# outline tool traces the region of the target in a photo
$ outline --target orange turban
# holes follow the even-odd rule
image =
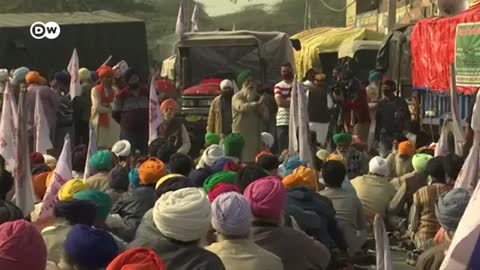
[[[99,79],[101,79],[105,77],[114,77],[114,72],[112,68],[108,66],[100,66],[102,67],[98,68],[96,72]]]
[[[415,154],[416,149],[412,142],[408,141],[402,141],[398,146],[398,153],[401,155],[407,155],[411,156],[411,155]]]
[[[40,199],[43,199],[47,189],[47,177],[49,176],[50,172],[44,172],[33,176],[33,186],[35,195]]]
[[[326,160],[328,161],[333,160],[342,162],[346,167],[347,165],[347,160],[342,156],[338,154],[333,153],[329,155],[328,156]]]
[[[142,163],[138,169],[138,172],[140,180],[140,184],[145,185],[155,185],[160,179],[161,178],[166,175],[165,167],[164,163],[160,160],[152,157]]]
[[[317,191],[317,176],[316,172],[312,169],[302,166],[301,166],[296,169],[295,169],[293,173],[283,178],[282,183],[284,184],[285,188],[289,188],[297,186],[303,186],[313,191]]]
[[[178,108],[177,102],[173,99],[170,98],[170,99],[165,100],[161,103],[160,108],[162,112],[164,112],[169,108],[173,110],[175,113],[177,110],[177,106]]]
[[[28,85],[33,84],[39,84],[44,85],[48,84],[48,81],[37,72],[35,71],[31,71],[27,73],[25,77],[25,81],[26,81]]]

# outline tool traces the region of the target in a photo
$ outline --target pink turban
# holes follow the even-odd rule
[[[236,192],[240,193],[240,190],[236,185],[228,183],[221,182],[217,184],[208,192],[208,198],[210,202],[212,202],[220,195],[227,192]]]
[[[7,222],[0,225],[0,269],[11,269],[46,270],[47,253],[46,246],[42,237],[33,224],[24,220],[16,220],[18,221]]]
[[[249,204],[246,198],[242,195],[236,192],[229,192],[222,194],[215,199],[212,204],[212,227],[221,234],[227,236],[248,236],[250,229],[252,216]]]
[[[244,195],[250,203],[251,209],[254,216],[260,218],[268,218],[275,219],[280,218],[283,212],[286,198],[286,191],[282,182],[276,177],[268,176],[255,181],[248,185],[244,192]]]

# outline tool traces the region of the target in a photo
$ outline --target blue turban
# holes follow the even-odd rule
[[[212,173],[216,173],[224,170],[224,167],[227,163],[233,161],[230,159],[225,157],[217,160],[213,163],[211,167]]]
[[[59,71],[61,72],[56,72],[54,75],[54,79],[66,85],[68,85],[70,84],[71,76],[65,71]]]
[[[378,71],[374,70],[373,70],[369,72],[369,82],[371,82],[381,80],[382,76],[382,73]]]
[[[61,201],[56,204],[54,209],[54,213],[55,217],[64,218],[72,225],[78,224],[82,224],[90,226],[93,226],[95,222],[97,213],[97,208],[95,204],[91,201],[85,200],[72,199],[67,201]]]
[[[118,254],[119,250],[114,238],[108,232],[96,229],[86,225],[73,225],[64,242],[65,254],[76,263],[86,268],[91,269],[105,268]]]
[[[194,188],[195,187],[203,187],[203,185],[205,181],[209,176],[213,174],[213,173],[212,169],[208,168],[199,168],[201,169],[192,170],[189,175],[188,178],[192,180]]]
[[[281,176],[285,177],[286,176],[292,174],[295,169],[301,166],[307,166],[307,164],[305,162],[301,161],[299,156],[297,155],[296,155],[288,158],[284,161],[281,172]]]
[[[130,184],[132,187],[137,188],[141,186],[140,183],[140,179],[138,171],[138,168],[134,168],[129,172],[128,176]]]
[[[438,199],[436,203],[435,209],[435,213],[438,221],[443,228],[448,231],[455,231],[466,208],[470,200],[471,194],[469,191],[461,188],[457,188],[452,190],[445,194],[441,195]]]
[[[26,74],[31,71],[26,67],[21,67],[19,68],[18,68],[14,71],[12,81],[13,83],[17,83],[21,81],[25,80]]]

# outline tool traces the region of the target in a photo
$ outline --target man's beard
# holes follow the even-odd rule
[[[257,101],[258,95],[256,88],[252,86],[245,88],[246,92],[247,101],[249,102],[253,102]]]

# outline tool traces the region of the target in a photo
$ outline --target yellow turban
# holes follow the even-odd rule
[[[69,181],[68,181],[64,184],[63,184],[58,192],[58,197],[60,201],[67,201],[73,199],[73,195],[79,192],[84,191],[89,189],[88,185],[86,183],[83,179],[73,179]]]
[[[78,72],[80,80],[85,81],[91,78],[91,72],[86,68],[80,68]]]

